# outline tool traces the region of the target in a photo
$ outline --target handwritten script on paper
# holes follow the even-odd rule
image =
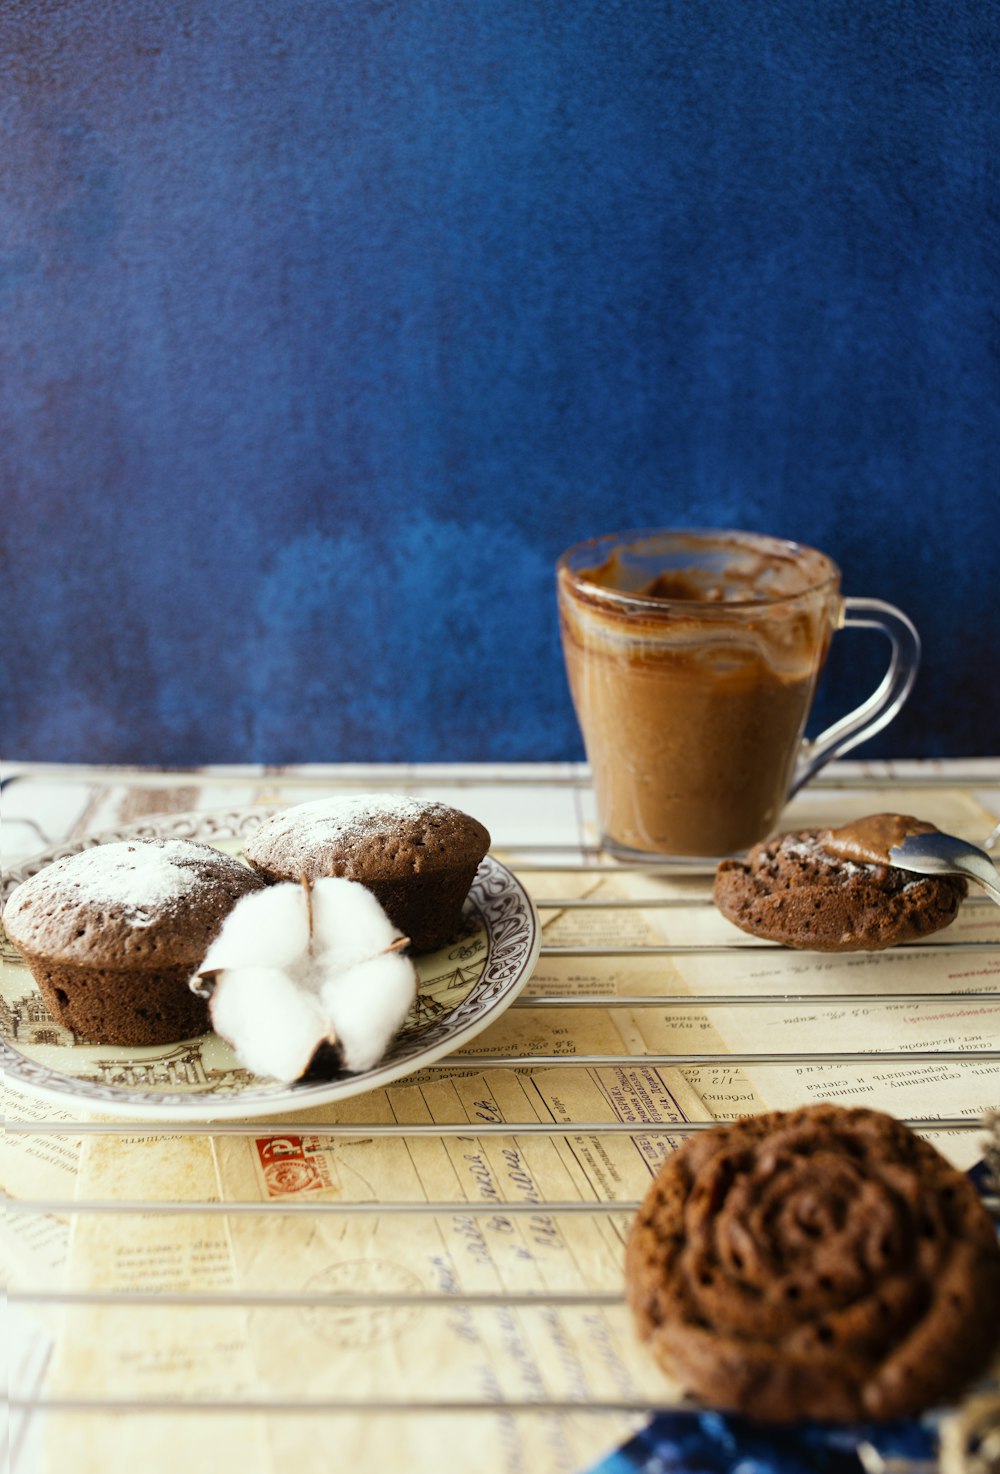
[[[686,1138],[669,1127],[823,1099],[874,1106],[908,1118],[967,1117],[1000,1106],[1000,1067],[988,1061],[907,1059],[911,1051],[972,1049],[997,1039],[1000,1003],[962,997],[996,986],[1000,953],[935,948],[833,958],[754,946],[713,911],[705,880],[575,872],[524,874],[539,903],[565,898],[622,905],[543,909],[546,944],[573,952],[544,955],[520,1003],[474,1042],[479,1057],[553,1056],[555,1065],[431,1069],[337,1108],[286,1118],[279,1133],[203,1134],[12,1138],[2,1162],[12,1196],[155,1202],[261,1203],[266,1214],[116,1215],[36,1218],[3,1239],[19,1284],[46,1284],[60,1271],[71,1289],[204,1295],[202,1305],[81,1305],[64,1309],[45,1392],[54,1396],[236,1401],[261,1406],[255,1416],[127,1414],[108,1419],[52,1414],[45,1446],[47,1465],[87,1473],[127,1462],[146,1471],[237,1467],[253,1474],[312,1464],[320,1447],[353,1466],[382,1462],[438,1472],[445,1447],[455,1468],[571,1474],[624,1438],[637,1422],[631,1413],[562,1414],[550,1403],[670,1402],[676,1395],[635,1342],[621,1299],[622,1247],[633,1209],[663,1157]],[[966,793],[944,791],[890,799],[961,833],[987,829],[986,815]],[[970,904],[941,940],[1000,941],[997,908]],[[805,798],[799,823],[834,822],[859,811],[856,794]],[[930,1138],[961,1166],[979,1154],[975,1133],[937,1131]],[[873,1062],[802,1063],[801,1054],[876,1051]],[[267,1404],[339,1404],[337,1414],[267,1412]],[[494,1409],[473,1415],[432,1410],[442,1403]],[[385,1401],[414,1410],[365,1413],[365,1403]],[[712,1064],[669,1064],[675,1056],[714,1055]],[[779,1057],[767,1065],[725,1060],[754,1054]],[[531,1004],[555,994],[572,1001],[559,1008]],[[56,1108],[31,1103],[39,1121],[59,1115]],[[338,1136],[317,1128],[339,1122],[353,1130]],[[404,1126],[437,1128],[426,1135],[393,1130]]]

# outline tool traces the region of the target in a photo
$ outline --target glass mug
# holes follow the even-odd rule
[[[881,600],[842,597],[837,564],[820,551],[782,539],[735,531],[635,531],[593,539],[569,549],[556,565],[560,623],[569,683],[591,770],[604,847],[625,859],[717,857],[745,849],[770,834],[785,803],[823,765],[885,727],[902,707],[915,679],[921,653],[918,632],[904,613]],[[808,744],[802,738],[818,679],[834,632],[847,626],[879,629],[893,646],[889,668],[879,687],[867,700]]]

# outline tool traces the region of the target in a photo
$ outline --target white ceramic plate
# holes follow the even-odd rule
[[[496,1020],[527,983],[538,955],[541,931],[534,905],[519,881],[494,857],[488,854],[478,870],[465,906],[463,932],[452,946],[416,959],[419,979],[417,1003],[383,1059],[371,1071],[285,1085],[257,1077],[243,1068],[227,1045],[214,1033],[172,1044],[137,1049],[84,1043],[52,1019],[26,966],[0,931],[0,1067],[11,1086],[78,1112],[173,1122],[267,1117],[338,1101],[400,1079],[454,1051]],[[58,858],[101,843],[128,838],[190,838],[236,854],[270,810],[171,815],[48,850],[5,876],[4,892]]]

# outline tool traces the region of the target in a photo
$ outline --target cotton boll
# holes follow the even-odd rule
[[[412,962],[400,952],[387,952],[359,963],[345,972],[327,975],[320,989],[320,1002],[340,1044],[344,1068],[353,1072],[367,1071],[376,1064],[405,1019],[416,996],[417,976]]]
[[[219,973],[210,1004],[211,1021],[216,1031],[229,1042],[244,1066],[254,1073],[286,1082],[297,1080],[306,1072],[317,1049],[331,1031],[316,994],[302,988],[284,972],[275,967],[243,966]]]
[[[275,968],[286,972],[294,968],[309,949],[309,927],[307,898],[302,886],[283,882],[244,896],[227,916],[220,932],[211,945],[198,970],[202,973],[223,969],[250,967]]]
[[[402,935],[389,919],[374,894],[357,882],[340,877],[319,879],[312,887],[313,951],[321,955],[323,976],[344,971],[364,960],[383,952],[402,939]]]
[[[213,1028],[230,1042],[242,1064],[254,1073],[288,1082],[302,1078],[324,1040],[334,1044],[344,1068],[358,1073],[375,1065],[405,1018],[416,994],[416,973],[411,962],[397,948],[402,938],[370,890],[345,878],[323,878],[309,888],[287,882],[247,896],[230,913],[190,984],[209,998]]]

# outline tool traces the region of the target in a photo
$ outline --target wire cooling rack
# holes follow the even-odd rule
[[[12,1198],[7,1210],[17,1216],[57,1215],[74,1225],[98,1219],[211,1221],[327,1225],[337,1234],[354,1222],[378,1231],[423,1220],[466,1226],[472,1244],[483,1222],[511,1224],[514,1237],[534,1229],[556,1239],[576,1223],[599,1242],[592,1284],[527,1275],[522,1286],[464,1289],[444,1277],[433,1289],[413,1283],[300,1285],[293,1262],[272,1283],[192,1290],[20,1282],[10,1291],[10,1305],[43,1315],[93,1309],[139,1318],[168,1312],[188,1317],[193,1341],[206,1310],[238,1308],[259,1316],[334,1312],[351,1320],[356,1345],[378,1347],[387,1315],[423,1317],[432,1334],[435,1317],[515,1315],[524,1346],[532,1341],[533,1318],[602,1317],[606,1365],[584,1381],[557,1374],[452,1397],[446,1368],[416,1394],[396,1393],[391,1374],[362,1394],[299,1395],[260,1376],[234,1395],[121,1392],[108,1385],[69,1396],[47,1385],[47,1357],[22,1359],[11,1387],[11,1406],[22,1419],[14,1441],[14,1474],[31,1474],[25,1430],[32,1416],[61,1413],[214,1414],[259,1412],[277,1417],[443,1417],[462,1425],[477,1417],[566,1418],[578,1427],[603,1414],[637,1420],[664,1405],[664,1390],[616,1360],[615,1349],[628,1334],[620,1280],[620,1248],[658,1157],[687,1136],[712,1128],[717,1117],[678,1109],[670,1119],[553,1118],[428,1120],[351,1118],[342,1107],[334,1119],[311,1119],[293,1129],[323,1149],[362,1141],[391,1143],[410,1155],[426,1144],[525,1153],[534,1142],[552,1145],[568,1163],[580,1147],[609,1161],[620,1143],[634,1149],[622,1193],[602,1197],[595,1178],[575,1174],[575,1195],[539,1195],[526,1175],[521,1195],[395,1197],[383,1187],[377,1201],[328,1196],[154,1201],[139,1191],[112,1197]],[[883,991],[845,988],[822,994],[796,987],[749,993],[727,985],[727,970],[750,950],[763,954],[767,945],[735,938],[711,942],[544,943],[539,963],[599,964],[610,979],[652,959],[713,958],[719,978],[716,991],[684,994],[529,988],[509,1010],[517,1036],[517,1017],[560,1018],[559,1049],[531,1040],[516,1050],[470,1049],[437,1061],[420,1074],[425,1083],[511,1072],[529,1094],[541,1071],[551,1081],[562,1071],[586,1072],[598,1082],[608,1071],[680,1072],[696,1086],[706,1072],[876,1064],[905,1057],[908,1066],[948,1064],[957,1071],[992,1069],[1000,1059],[999,1039],[939,1049],[883,1047],[855,1050],[696,1050],[587,1049],[585,1021],[603,1013],[783,1009],[797,1003],[831,1009],[954,1001],[995,1005],[998,987],[913,989],[894,968]],[[710,910],[711,867],[630,868],[609,860],[590,842],[589,790],[579,769],[491,778],[442,770],[416,777],[413,770],[378,771],[377,786],[433,793],[475,790],[505,806],[508,793],[559,792],[570,799],[575,835],[522,838],[508,825],[497,848],[537,899],[541,920],[667,912],[675,919],[696,918]],[[288,1119],[171,1124],[67,1118],[12,1120],[6,1126],[12,1138],[213,1138],[259,1142],[288,1135]],[[991,902],[970,896],[986,935],[911,944],[913,954],[970,955],[978,976],[998,975],[1000,928],[990,928]],[[977,775],[972,783],[936,774],[906,778],[907,795],[975,789],[980,800],[1000,813],[1000,778]],[[811,786],[812,802],[850,790],[863,800],[876,789],[883,808],[895,785],[884,777],[832,771]],[[907,1124],[923,1132],[980,1133],[982,1120],[958,1114],[913,1116]],[[621,894],[630,879],[652,880],[683,878],[684,894]],[[599,883],[613,877],[619,894],[580,894],[580,881]],[[289,802],[299,801],[315,782],[333,788],[328,774],[302,780]],[[372,774],[353,773],[338,786],[372,787]],[[55,1342],[68,1330],[56,1322]]]

